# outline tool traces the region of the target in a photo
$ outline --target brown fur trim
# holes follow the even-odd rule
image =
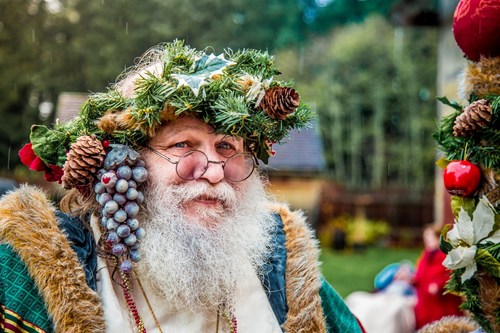
[[[498,284],[496,279],[484,271],[481,271],[476,274],[476,278],[479,283],[479,290],[478,294],[481,306],[481,309],[485,318],[489,321],[492,328],[494,332],[500,332],[500,321],[498,317],[500,310],[500,285]]]
[[[500,95],[500,57],[495,57],[493,58],[482,58],[477,62],[469,62],[464,74],[462,91],[461,95],[466,99],[473,93],[480,98],[490,94]]]
[[[288,302],[288,311],[286,320],[283,326],[284,332],[313,332],[317,333],[326,332],[325,320],[320,298],[319,291],[321,284],[318,256],[319,256],[318,243],[314,238],[312,231],[308,226],[302,213],[297,211],[292,212],[285,206],[276,206],[272,208],[279,213],[284,223],[284,230],[286,237],[287,260],[286,269],[286,294]]]
[[[105,332],[104,318],[99,296],[87,286],[83,269],[80,264],[76,254],[71,248],[66,237],[58,228],[53,206],[48,201],[44,193],[33,187],[24,185],[19,189],[4,196],[0,203],[0,240],[11,245],[25,263],[29,272],[43,297],[49,313],[53,320],[56,332],[67,333],[84,333]]]
[[[448,316],[443,318],[439,320],[428,324],[421,328],[417,333],[469,333],[480,327],[480,326],[471,319],[467,317]]]

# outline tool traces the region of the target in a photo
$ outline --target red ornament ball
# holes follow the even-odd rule
[[[481,172],[478,166],[466,160],[454,160],[449,163],[444,170],[443,177],[445,187],[451,195],[466,197],[472,196],[478,187],[481,180]]]
[[[458,4],[454,14],[453,27],[453,33],[456,41],[459,47],[470,60],[475,61],[479,61],[481,56],[488,57],[493,57],[500,56],[500,1],[496,0],[461,0]]]

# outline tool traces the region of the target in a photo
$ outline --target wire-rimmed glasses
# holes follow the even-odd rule
[[[181,155],[177,161],[173,161],[172,159],[155,149],[149,146],[146,146],[155,154],[171,163],[176,165],[176,170],[177,174],[181,179],[190,181],[198,179],[204,175],[208,169],[210,163],[222,165],[225,179],[232,182],[240,182],[246,180],[253,172],[257,163],[254,155],[246,152],[233,155],[228,158],[224,161],[211,161],[205,153],[199,150],[191,150]]]

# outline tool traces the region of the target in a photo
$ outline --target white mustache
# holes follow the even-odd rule
[[[221,201],[224,206],[233,205],[237,203],[237,191],[228,184],[224,183],[220,183],[214,186],[206,183],[207,182],[190,182],[184,184],[176,185],[172,185],[171,190],[180,203],[187,201],[198,199],[213,199]]]

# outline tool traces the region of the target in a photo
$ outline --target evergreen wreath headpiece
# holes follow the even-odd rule
[[[447,255],[443,264],[453,272],[447,287],[449,291],[463,295],[465,300],[462,305],[487,333],[500,332],[500,122],[500,43],[498,37],[500,30],[500,3],[483,0],[476,1],[461,0],[456,8],[453,25],[453,32],[458,45],[469,60],[464,75],[462,85],[462,96],[470,102],[466,107],[442,97],[441,101],[455,109],[452,113],[442,119],[435,137],[440,149],[446,156],[436,163],[444,169],[444,186],[452,196],[451,205],[455,220],[454,226],[446,225],[442,233],[441,248]]]
[[[70,188],[88,184],[103,159],[97,148],[84,153],[91,161],[86,162],[80,159],[70,159],[70,155],[79,156],[86,147],[95,147],[98,141],[106,147],[110,144],[122,144],[135,149],[144,145],[154,134],[157,127],[185,113],[195,114],[213,127],[217,132],[241,137],[248,148],[266,164],[271,153],[271,144],[283,139],[291,129],[306,127],[313,116],[312,111],[300,101],[300,96],[292,87],[292,83],[279,81],[273,78],[280,73],[274,65],[274,58],[266,52],[249,49],[237,51],[228,50],[217,56],[184,45],[183,41],[177,41],[161,44],[149,51],[140,63],[133,68],[134,72],[126,71],[127,80],[132,80],[133,91],[126,93],[121,82],[109,88],[107,92],[92,94],[82,107],[78,116],[66,123],[56,123],[53,129],[40,125],[34,125],[31,130],[30,143],[20,151],[22,162],[37,171],[45,171],[47,180],[63,180],[65,187]],[[75,177],[82,173],[82,180],[64,180],[75,167],[80,173],[73,172]],[[95,167],[85,175],[89,165]]]

